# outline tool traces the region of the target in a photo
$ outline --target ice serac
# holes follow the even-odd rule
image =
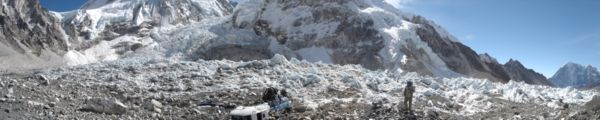
[[[207,17],[222,16],[228,15],[233,8],[229,5],[227,0],[90,0],[82,6],[80,10],[64,13],[65,14],[74,14],[67,18],[64,18],[68,29],[73,37],[77,37],[84,40],[91,39],[110,39],[121,35],[132,34],[143,34],[145,29],[150,29],[155,27],[172,25],[187,24],[193,22],[199,21]]]
[[[37,0],[0,0],[1,5],[0,8],[0,70],[11,69],[25,69],[53,65],[58,65],[62,64],[60,58],[67,50],[67,42],[61,27],[60,21],[49,13],[45,8],[43,8]]]
[[[190,25],[194,23],[208,18],[225,16],[230,14],[233,8],[227,0],[89,0],[78,10],[71,11],[58,14],[64,23],[64,27],[70,37],[71,47],[75,50],[66,58],[72,61],[71,63],[87,63],[96,61],[113,60],[117,59],[124,54],[137,49],[155,45],[161,41],[156,41],[152,36],[159,29],[169,29],[173,26],[179,26]],[[85,59],[72,59],[70,58],[87,58]]]
[[[586,66],[574,63],[567,63],[567,64],[560,68],[550,79],[554,84],[560,87],[568,87],[568,86],[576,88],[590,88],[600,86],[600,74],[597,69],[597,68],[590,65]]]
[[[461,43],[438,25],[422,17],[402,12],[381,0],[293,0],[289,1],[267,0],[253,0],[238,5],[231,18],[234,28],[253,30],[257,35],[269,38],[273,52],[288,57],[300,58],[310,61],[319,61],[340,64],[358,64],[370,69],[402,70],[416,72],[426,75],[430,75],[447,77],[466,76],[490,79],[496,81],[506,82],[510,79],[501,66],[489,64],[481,60],[479,55],[470,48]]]
[[[528,83],[528,84],[539,85],[553,86],[553,84],[549,81],[548,81],[546,77],[539,73],[538,73],[531,69],[528,69],[524,66],[518,61],[516,60],[510,59],[505,65],[504,63],[504,68],[509,75],[511,79],[516,81]]]

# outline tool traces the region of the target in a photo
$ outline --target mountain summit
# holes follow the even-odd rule
[[[597,69],[597,68],[590,65],[586,66],[570,62],[565,65],[558,70],[550,80],[556,85],[562,87],[567,87],[569,86],[577,88],[588,88],[598,86],[600,85],[600,74]]]
[[[531,69],[528,69],[517,60],[510,59],[505,65],[504,63],[504,68],[507,72],[511,78],[512,80],[521,81],[522,81],[529,84],[544,85],[552,86],[553,84],[549,81],[548,81],[546,77],[539,73],[538,73]]]

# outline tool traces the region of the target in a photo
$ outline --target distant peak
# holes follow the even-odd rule
[[[574,67],[581,68],[592,69],[596,69],[596,67],[593,67],[595,66],[589,64],[587,65],[579,64],[572,62],[567,62],[569,63],[565,64],[565,67]]]
[[[569,62],[566,64],[558,70],[552,78],[552,81],[559,86],[564,87],[568,86],[572,86],[576,88],[589,87],[593,87],[600,86],[600,74],[597,69],[598,68],[591,66],[593,65],[586,65],[578,64],[573,62]]]
[[[514,65],[523,66],[521,62],[517,60],[510,58],[512,59],[508,59],[510,60],[505,64],[508,65]]]
[[[492,56],[487,53],[482,53],[484,54],[480,54],[480,56],[487,56],[489,57]]]
[[[569,62],[565,65],[581,65],[573,62]]]
[[[590,64],[587,64],[589,65],[586,65],[586,67],[595,67]]]
[[[585,68],[585,66],[583,66],[583,65],[572,62],[568,62],[568,63],[563,66],[563,67],[572,68]]]
[[[491,63],[498,63],[496,59],[487,53],[482,53],[484,54],[479,54],[480,59],[486,62]]]
[[[568,62],[568,63],[563,66],[563,67],[558,70],[561,71],[578,71],[589,72],[593,72],[598,73],[598,72],[597,68],[591,65],[585,65],[579,64],[572,62]]]
[[[591,70],[597,71],[597,68],[591,65],[587,65],[586,68],[586,69]]]

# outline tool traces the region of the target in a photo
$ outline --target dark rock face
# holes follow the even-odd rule
[[[595,87],[600,86],[600,74],[596,68],[590,65],[586,66],[581,65],[573,63],[568,63],[557,71],[558,72],[554,74],[554,76],[550,78],[550,82],[551,80],[556,86],[563,87],[567,87],[569,86],[577,88],[591,88]]]
[[[35,0],[0,0],[3,5],[0,8],[0,43],[21,54],[31,54],[39,56],[44,51],[48,51],[56,53],[60,55],[65,53],[68,49],[66,41],[62,30],[60,21],[49,13],[46,9],[41,7],[39,1]]]
[[[270,21],[259,18],[253,23],[244,23],[236,26],[249,28],[253,29],[257,35],[264,36],[269,36],[277,39],[277,44],[286,47],[294,51],[315,46],[320,47],[327,48],[332,50],[331,55],[333,63],[345,65],[346,64],[360,64],[369,69],[383,69],[383,63],[378,53],[384,46],[384,41],[378,30],[374,25],[374,21],[370,19],[366,19],[358,13],[360,12],[340,5],[357,1],[309,1],[303,0],[299,1],[270,1],[265,4],[272,2],[283,6],[281,8],[265,7],[259,14],[265,14],[262,12],[277,11],[284,11],[302,6],[308,6],[312,8],[310,11],[311,16],[295,20],[292,26],[300,29],[306,25],[331,21],[339,22],[334,32],[335,36],[317,37],[319,33],[307,33],[289,34],[290,31],[271,25],[281,21]],[[337,6],[324,6],[323,3],[337,4]],[[233,21],[236,21],[237,17],[234,12]]]
[[[504,69],[509,75],[512,81],[513,80],[518,81],[522,81],[528,84],[539,85],[554,86],[551,82],[546,79],[546,77],[541,74],[534,71],[535,70],[528,69],[522,65],[519,61],[510,59],[505,65],[504,63]]]
[[[485,62],[481,60],[479,55],[469,47],[461,43],[452,41],[451,42],[450,38],[440,36],[435,28],[423,17],[417,16],[410,21],[414,22],[423,26],[417,29],[417,33],[423,41],[427,42],[434,52],[438,54],[447,65],[451,69],[456,72],[469,76],[481,78],[487,78],[495,81],[506,82],[510,79],[504,70],[498,68],[501,68],[497,62]]]
[[[206,51],[200,52],[197,54],[202,55],[203,60],[204,59],[211,60],[221,60],[226,59],[236,61],[245,61],[258,60],[272,57],[273,55],[272,54],[267,48],[263,47],[265,45],[252,44],[254,45],[225,45],[212,47]],[[200,58],[187,58],[192,60],[196,59],[196,60]]]

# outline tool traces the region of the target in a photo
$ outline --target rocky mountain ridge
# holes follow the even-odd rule
[[[522,63],[517,60],[510,59],[507,63],[504,64],[504,68],[507,72],[511,78],[512,80],[521,81],[530,84],[541,85],[554,86],[545,76],[539,73],[538,73],[531,69],[527,69]]]
[[[69,44],[61,27],[61,22],[56,18],[51,15],[47,9],[43,8],[37,0],[0,0],[1,5],[0,8],[0,67],[0,71],[11,69],[13,70],[35,68],[41,66],[53,66],[62,65],[61,56],[68,51],[68,46]]]
[[[590,65],[586,66],[570,62],[566,64],[557,71],[550,79],[553,83],[560,87],[565,87],[570,86],[576,88],[590,88],[600,86],[600,74],[597,68]]]
[[[78,10],[54,14],[63,25],[53,27],[60,32],[65,31],[62,40],[66,45],[51,46],[64,50],[57,55],[63,58],[63,63],[69,65],[77,65],[105,61],[116,60],[138,52],[153,51],[170,58],[195,61],[200,59],[211,60],[227,59],[234,60],[250,60],[267,59],[277,54],[309,61],[344,65],[349,64],[359,64],[371,70],[387,70],[409,72],[416,72],[422,75],[445,77],[470,77],[483,78],[500,82],[508,82],[511,78],[505,69],[489,55],[481,56],[467,46],[461,43],[440,26],[420,16],[402,12],[383,1],[373,0],[325,1],[282,1],[260,0],[243,2],[234,8],[225,0],[185,0],[181,1],[161,0],[93,0],[88,2]],[[46,17],[53,18],[48,13]]]

